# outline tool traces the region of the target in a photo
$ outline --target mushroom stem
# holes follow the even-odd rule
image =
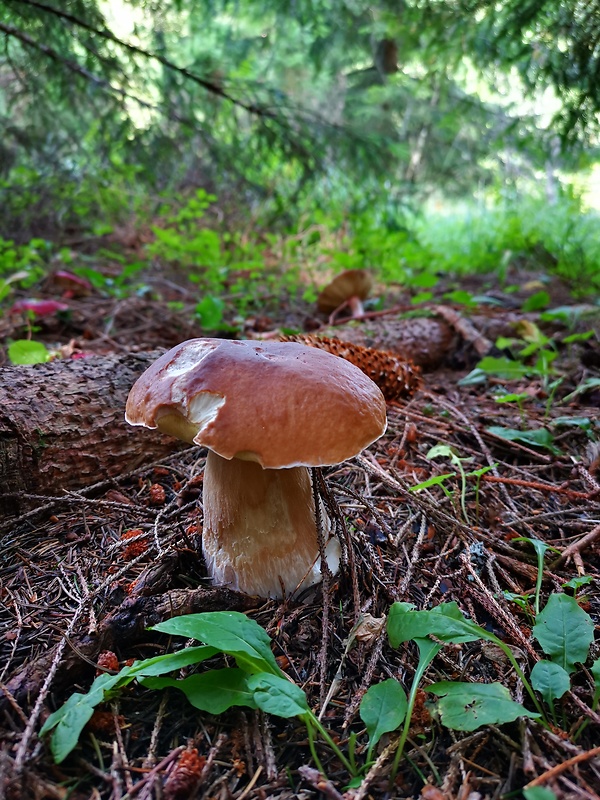
[[[319,549],[315,518],[315,508],[309,471],[305,466],[282,469],[263,469],[257,462],[235,458],[228,460],[209,450],[205,468],[203,498],[204,512],[203,551],[209,574],[216,584],[226,584],[233,589],[256,595],[282,598],[321,581]],[[332,572],[338,572],[341,546],[335,537],[329,537],[329,522],[323,510],[327,562]]]
[[[328,321],[330,325],[334,324],[336,319],[342,311],[347,307],[350,311],[351,318],[361,318],[364,314],[364,307],[361,299],[357,296],[352,296],[339,305],[329,316]]]

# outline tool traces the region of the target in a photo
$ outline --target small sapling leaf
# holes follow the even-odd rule
[[[371,761],[371,753],[383,734],[396,730],[403,722],[406,715],[408,704],[407,698],[403,688],[397,680],[391,678],[369,687],[361,702],[359,712],[362,720],[365,724],[369,738],[367,761]]]
[[[510,722],[520,717],[538,718],[539,714],[528,711],[520,704],[513,701],[508,690],[499,683],[483,684],[443,681],[427,687],[427,691],[437,695],[436,708],[444,725],[450,729],[471,732],[484,725],[499,724]]]
[[[561,585],[564,588],[572,589],[575,593],[582,587],[589,584],[593,581],[593,577],[590,575],[584,575],[580,576],[576,576],[565,583]]]
[[[547,705],[551,708],[553,701],[562,697],[570,689],[570,681],[569,674],[559,664],[545,660],[541,660],[535,664],[531,672],[530,677],[531,683],[534,689],[540,693]]]
[[[537,617],[532,633],[546,654],[554,662],[560,665],[569,674],[575,671],[575,663],[584,663],[587,658],[590,646],[594,637],[594,625],[590,617],[578,604],[575,598],[567,594],[551,594],[545,607]]]
[[[429,478],[427,480],[409,488],[409,491],[413,492],[417,492],[435,485],[443,485],[445,481],[449,478],[455,477],[457,473],[453,472],[454,473],[447,473]]]

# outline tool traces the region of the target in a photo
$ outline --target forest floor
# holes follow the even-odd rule
[[[574,664],[559,699],[536,693],[543,716],[451,728],[428,686],[437,681],[461,681],[471,685],[500,683],[531,712],[537,711],[524,683],[545,653],[534,634],[536,583],[541,579],[539,609],[555,596],[571,597],[597,627],[600,617],[600,307],[574,300],[559,282],[544,284],[553,306],[564,309],[552,319],[537,311],[522,312],[520,303],[535,287],[507,297],[489,278],[473,278],[461,285],[479,297],[471,306],[453,306],[441,296],[424,318],[442,321],[444,328],[420,329],[413,347],[424,367],[421,387],[388,404],[388,431],[357,458],[323,471],[328,499],[337,506],[346,559],[339,576],[297,598],[281,601],[253,598],[208,584],[199,547],[202,528],[201,487],[205,451],[192,447],[118,477],[100,490],[56,493],[37,511],[2,523],[2,565],[0,571],[0,796],[8,800],[197,798],[221,800],[407,798],[446,800],[516,797],[528,786],[528,800],[556,798],[598,798],[600,791],[599,641],[592,645],[585,664]],[[75,691],[88,692],[100,664],[121,668],[130,659],[145,659],[182,648],[184,639],[146,630],[182,606],[198,611],[242,610],[269,634],[278,666],[306,693],[308,704],[363,779],[355,782],[333,748],[318,735],[313,743],[302,720],[237,706],[216,715],[197,710],[174,687],[158,691],[132,683],[96,709],[73,751],[59,764],[53,763],[48,736],[38,737],[42,722]],[[420,679],[402,759],[394,765],[399,732],[385,731],[366,764],[368,735],[359,708],[368,688],[394,677],[409,692],[420,655],[414,640],[392,647],[384,625],[393,603],[411,603],[420,611],[455,602],[466,617],[510,647],[520,672],[490,636],[445,644]],[[162,301],[131,297],[117,299],[94,294],[71,301],[71,318],[41,322],[36,338],[70,353],[144,352],[204,333],[181,311],[168,306],[166,289]],[[263,335],[281,327],[312,331],[324,321],[305,303],[287,300],[246,321],[244,336]],[[477,333],[494,343],[500,335],[515,340],[490,355],[506,359],[509,349],[520,369],[510,377],[490,369],[471,375],[480,358]],[[382,315],[352,323],[353,329],[370,326],[362,344],[373,344],[378,320],[387,327],[381,339],[390,347],[392,327],[408,300],[386,296]],[[583,639],[565,624],[553,657],[566,663]],[[22,336],[15,321],[4,324],[3,336]],[[233,666],[232,658],[215,657],[210,666]],[[325,774],[316,769],[312,747]],[[535,276],[518,276],[523,286]],[[410,489],[436,478],[418,492]]]

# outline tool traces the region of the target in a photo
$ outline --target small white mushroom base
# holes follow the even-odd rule
[[[237,458],[227,460],[209,450],[205,469],[203,494],[204,516],[202,549],[209,574],[214,583],[253,595],[277,598],[289,596],[322,580],[313,494],[309,470],[305,467],[282,469],[263,469],[258,463]],[[322,510],[326,559],[331,572],[335,574],[339,569],[340,547],[338,540],[329,533],[329,521]]]

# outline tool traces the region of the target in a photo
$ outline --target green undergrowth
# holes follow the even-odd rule
[[[583,211],[578,201],[566,193],[553,205],[534,198],[516,200],[511,204],[475,208],[467,205],[455,213],[410,212],[405,208],[307,209],[293,228],[265,228],[260,218],[240,220],[233,227],[223,222],[218,199],[201,188],[186,194],[158,195],[146,203],[139,200],[119,206],[119,193],[107,187],[95,199],[77,194],[70,212],[87,238],[85,248],[69,247],[38,237],[21,244],[9,239],[0,239],[0,313],[8,313],[16,296],[36,297],[48,289],[45,278],[58,270],[68,270],[88,282],[94,292],[119,299],[136,294],[162,300],[158,274],[186,287],[193,303],[170,299],[169,306],[194,318],[207,333],[238,333],[249,314],[276,312],[289,297],[314,302],[320,286],[332,275],[345,269],[366,268],[372,271],[383,293],[388,287],[405,292],[414,304],[445,301],[471,309],[483,303],[503,301],[483,295],[474,296],[460,287],[461,275],[489,273],[491,284],[504,289],[507,298],[521,287],[513,282],[520,269],[533,270],[543,281],[556,274],[568,280],[575,294],[596,297],[600,286],[600,217]],[[146,232],[143,242],[134,250],[119,243],[118,214],[129,214],[128,226]],[[550,296],[543,288],[521,300],[522,309],[551,317]],[[539,357],[549,359],[539,367],[551,375],[552,347],[529,341]],[[99,207],[103,211],[90,227],[90,220]],[[36,338],[33,325],[23,339]],[[376,296],[368,308],[379,308]]]
[[[76,692],[46,720],[40,735],[49,736],[52,758],[59,764],[75,749],[97,706],[113,697],[134,681],[150,690],[178,689],[194,708],[216,716],[236,706],[259,710],[280,718],[297,718],[304,724],[312,757],[321,774],[326,775],[318,750],[325,746],[346,771],[349,786],[358,786],[377,757],[377,748],[384,736],[397,733],[390,777],[393,782],[403,758],[418,690],[423,689],[429,696],[428,704],[434,723],[456,731],[470,732],[487,725],[502,725],[526,716],[547,728],[554,726],[568,730],[567,707],[560,702],[570,688],[575,676],[587,686],[589,707],[595,712],[600,700],[600,658],[584,668],[594,639],[594,623],[572,595],[553,592],[540,612],[538,586],[532,635],[542,653],[528,673],[511,648],[498,636],[466,619],[455,602],[445,603],[430,610],[417,611],[412,604],[397,602],[390,607],[386,625],[389,644],[395,650],[410,642],[416,658],[412,679],[406,687],[394,676],[372,685],[361,700],[359,714],[364,727],[344,737],[327,729],[310,706],[307,694],[282,671],[273,655],[270,637],[255,621],[238,612],[210,612],[177,617],[157,625],[151,630],[198,641],[203,644],[133,663],[116,673],[100,673],[86,693]],[[447,680],[428,682],[425,674],[445,645],[459,646],[480,640],[492,643],[504,653],[525,693],[525,704],[514,701],[507,686],[497,682],[487,683]],[[580,737],[588,722],[580,720],[569,732],[573,742]],[[234,660],[235,666],[215,666],[215,658],[222,654]],[[545,551],[538,548],[540,575]]]

